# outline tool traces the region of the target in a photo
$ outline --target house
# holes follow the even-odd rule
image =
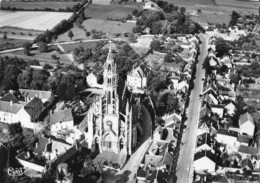
[[[253,119],[251,115],[247,112],[245,113],[244,114],[240,116],[239,121],[239,126],[241,135],[242,134],[246,134],[251,137],[255,136],[254,135],[255,128],[255,124]]]
[[[13,95],[15,94],[8,92],[10,93],[5,94],[1,99],[0,97],[0,101],[4,101],[8,102],[12,101],[13,103],[17,103],[20,101]]]
[[[165,123],[165,127],[174,127],[172,126],[176,123],[180,123],[182,119],[182,118],[179,114],[175,113],[172,114],[168,116],[164,117]]]
[[[231,115],[229,116],[234,116],[236,110],[236,106],[234,102],[232,101],[228,102],[226,105],[225,103],[224,109],[226,110],[227,114]]]
[[[86,81],[88,86],[92,88],[102,88],[102,85],[98,83],[98,81],[99,75],[97,73],[93,72],[92,72],[87,76],[86,77]]]
[[[239,134],[238,137],[237,141],[241,144],[240,145],[248,146],[249,144],[250,139],[247,135],[243,135]]]
[[[131,71],[127,76],[127,85],[129,89],[135,93],[143,93],[147,86],[147,79],[148,77],[151,72],[151,70],[147,68],[147,67],[142,64],[141,65]]]
[[[26,168],[32,169],[32,170],[43,173],[46,172],[49,167],[56,168],[60,163],[67,162],[72,159],[73,156],[75,156],[79,148],[78,144],[72,145],[60,141],[54,140],[49,138],[41,137],[36,145],[32,153],[31,154],[28,150],[27,152],[22,152],[16,156],[17,160]]]
[[[64,110],[60,110],[56,111],[52,114],[50,118],[51,130],[53,132],[57,132],[58,130],[67,129],[72,129],[74,125],[74,122],[71,109],[66,109]]]
[[[224,110],[224,106],[222,105],[211,104],[210,106],[211,108],[212,113],[218,114],[217,115],[221,118],[223,118]]]
[[[218,60],[214,57],[209,57],[209,61],[208,61],[210,66],[212,67],[216,67],[218,64]]]
[[[216,137],[217,142],[218,142],[222,144],[233,147],[234,145],[235,147],[237,143],[238,133],[236,132],[224,129],[218,129],[218,131]]]
[[[21,94],[25,101],[25,102],[29,102],[35,98],[37,98],[41,99],[42,103],[46,105],[48,103],[49,106],[53,101],[54,100],[54,96],[52,92],[51,91],[35,90],[23,89],[19,89],[19,91]]]
[[[215,160],[215,154],[214,154],[210,151],[209,151],[204,150],[202,151],[195,153],[194,158],[194,168],[196,172],[205,172],[203,171],[211,172],[215,172],[216,165]]]
[[[198,134],[200,135],[204,133],[210,133],[211,135],[215,135],[217,133],[218,127],[218,122],[216,118],[215,120],[215,117],[206,116],[202,118],[200,118],[198,126]]]
[[[257,155],[259,154],[259,150],[257,148],[243,145],[240,145],[238,148],[237,152],[242,156],[242,159],[251,158],[252,155]]]
[[[37,122],[38,119],[41,114],[44,110],[45,109],[43,104],[41,100],[38,98],[34,98],[34,99],[24,105],[22,104],[13,103],[12,101],[8,102],[2,101],[0,101],[0,121],[6,123],[15,123],[20,122],[23,128],[24,127],[33,129],[35,124],[34,122]]]
[[[207,103],[210,104],[218,104],[219,102],[217,94],[211,90],[207,91],[205,94],[204,92],[203,99],[203,104]]]
[[[37,97],[35,97],[26,104],[24,105],[24,109],[28,114],[30,117],[30,122],[37,122],[37,121],[39,118],[41,114],[45,109],[44,105],[41,99]]]
[[[197,137],[197,143],[195,152],[199,152],[204,150],[208,151],[212,151],[212,153],[216,152],[214,151],[210,135],[210,134],[206,132],[202,134]]]
[[[158,6],[157,4],[149,0],[147,2],[146,0],[144,7],[143,5],[143,9],[145,9],[157,11],[161,11],[163,10],[159,7]]]
[[[242,169],[246,168],[246,169],[251,171],[254,170],[253,164],[252,163],[250,159],[244,159],[242,160],[241,160],[240,164]]]
[[[218,90],[215,84],[211,81],[209,81],[203,88],[202,96],[203,95],[207,93],[207,92],[211,91],[216,94],[214,95],[217,95]]]

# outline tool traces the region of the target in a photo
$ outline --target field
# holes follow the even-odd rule
[[[1,28],[0,29],[0,37],[3,37],[4,34],[6,34],[8,38],[19,39],[30,40],[30,41],[34,40],[36,36],[42,33],[43,31],[28,29],[24,29],[12,27],[3,27]]]
[[[0,27],[8,26],[13,27],[17,27],[25,29],[41,30],[44,31],[48,29],[50,30],[51,29],[62,20],[64,19],[68,19],[72,14],[73,13],[50,12],[46,12],[32,11],[26,12],[20,11],[14,12],[0,11],[0,18],[1,16],[0,23]]]
[[[119,19],[123,18],[132,13],[132,12],[135,8],[139,8],[136,6],[132,6],[110,5],[106,5],[108,6],[102,5],[92,4],[85,8],[85,16],[90,18],[86,20],[81,24],[89,31],[95,29],[99,31],[115,33],[132,32],[132,29],[135,25],[135,23],[124,23],[120,21],[110,21],[106,20],[107,17],[115,19]],[[88,39],[85,35],[85,32],[81,29],[74,25],[74,27],[70,30],[72,31],[74,35],[73,40],[77,40]],[[60,35],[57,41],[71,41],[68,37],[68,32],[67,32],[62,35]]]
[[[216,0],[216,4],[224,11],[228,11],[230,12],[234,10],[240,12],[252,12],[257,13],[258,11],[259,5],[260,7],[260,2],[245,1],[239,0]]]
[[[8,39],[10,38],[6,39],[0,38],[0,51],[8,49],[11,49],[15,48],[20,47],[26,42],[25,40],[15,39]]]
[[[22,1],[24,2],[18,1],[2,1],[1,3],[1,7],[6,8],[8,7],[13,8],[28,10],[36,10],[34,9],[42,10],[48,8],[54,9],[57,10],[62,9],[66,9],[67,7],[71,8],[77,4],[82,2],[69,2],[71,1],[64,2],[60,2],[56,1],[52,2],[43,1],[39,2],[34,2]]]
[[[120,19],[125,17],[129,14],[131,14],[134,9],[138,7],[133,6],[131,7],[127,6],[113,5],[106,5],[108,6],[92,4],[87,7],[86,7],[85,11],[85,15],[88,17],[90,17],[97,20],[105,20],[107,17],[116,19]]]
[[[173,3],[175,6],[175,4],[178,5],[204,5],[209,6],[209,5],[213,6],[211,5],[216,5],[215,0],[165,0],[169,2],[169,3]]]
[[[79,43],[67,44],[63,44],[61,45],[65,51],[66,52],[72,52],[74,49],[75,48],[83,47],[84,49],[91,48],[95,48],[96,45],[98,41],[93,41],[91,42],[85,42]]]

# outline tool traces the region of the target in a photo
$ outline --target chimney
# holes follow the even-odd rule
[[[30,158],[30,153],[31,152],[27,151],[27,158]]]
[[[9,90],[9,93],[13,94],[14,93],[13,90]]]
[[[39,144],[38,141],[35,145],[35,148],[37,148]]]
[[[10,104],[11,108],[13,105],[13,101],[11,99]]]

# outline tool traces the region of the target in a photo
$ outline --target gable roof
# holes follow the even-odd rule
[[[213,128],[218,129],[218,122],[219,121],[215,120],[214,115],[213,117],[205,116],[201,118],[200,117],[199,124],[199,128],[203,126],[204,125],[206,125],[209,129],[213,127]]]
[[[16,114],[23,106],[23,105],[15,103],[3,101],[0,101],[0,111],[8,113]]]
[[[226,136],[235,137],[237,138],[238,136],[238,132],[226,130],[227,129],[218,129],[218,130],[217,134],[226,135]]]
[[[211,146],[210,134],[205,132],[205,133],[202,134],[197,137],[197,147],[199,147],[205,144],[207,144],[210,148]]]
[[[243,168],[247,166],[252,170],[253,170],[253,165],[251,161],[252,160],[246,159],[245,159],[241,161],[241,167]]]
[[[210,151],[202,150],[204,151],[197,152],[194,156],[194,161],[195,161],[204,157],[206,157],[215,163],[215,158],[216,158],[214,154]]]
[[[237,141],[240,142],[248,144],[250,139],[247,135],[238,135],[238,137]]]
[[[209,81],[209,84],[203,87],[203,94],[209,90],[213,90],[216,94],[217,91],[217,88],[215,84],[211,81]]]
[[[203,107],[200,111],[200,118],[204,117],[205,116],[209,116],[211,113],[212,112],[208,104],[205,104],[207,105]]]
[[[34,90],[24,89],[19,89],[20,92],[23,97],[27,97],[31,98],[38,97],[42,99],[50,99],[52,94],[52,92],[50,91]]]
[[[34,148],[33,152],[37,154],[42,154],[42,152],[44,152],[46,145],[50,143],[49,141],[50,140],[44,137],[40,137],[38,140],[37,146]]]
[[[73,121],[73,118],[71,109],[66,109],[64,110],[59,110],[53,113],[50,118],[50,123],[53,124],[58,122],[62,122]]]
[[[246,146],[244,145],[240,145],[238,149],[238,152],[241,153],[252,155],[257,155],[259,151],[257,148],[253,147]]]
[[[243,125],[245,123],[249,121],[250,122],[254,125],[255,125],[254,122],[254,121],[251,115],[247,112],[242,115],[240,115],[239,121],[239,125]]]
[[[141,78],[148,77],[148,76],[151,71],[149,68],[148,68],[143,64],[140,65],[134,69],[132,70],[131,75],[141,77]]]
[[[19,101],[12,93],[9,93],[5,94],[1,99],[0,97],[0,101],[4,101],[8,102],[13,101],[11,102],[16,103]]]
[[[41,100],[37,97],[34,98],[24,106],[25,111],[34,119],[38,118],[41,112],[43,112],[44,108],[44,105]]]
[[[180,115],[179,115],[175,113],[174,113],[170,115],[165,119],[165,126],[169,126],[172,122],[174,123],[182,121],[181,120],[181,119]]]

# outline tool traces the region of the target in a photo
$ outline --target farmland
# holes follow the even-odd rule
[[[129,7],[117,5],[106,5],[108,6],[102,5],[96,5],[92,4],[85,8],[85,14],[87,17],[91,17],[93,19],[100,20],[105,20],[107,17],[115,19],[120,19],[125,17],[129,14],[131,14],[134,9],[138,7],[136,6]]]
[[[62,20],[64,19],[68,19],[72,14],[73,13],[50,12],[46,12],[32,11],[26,12],[20,11],[14,12],[0,11],[0,18],[1,16],[0,23],[0,27],[8,26],[13,27],[17,27],[25,29],[41,30],[44,31],[48,29],[50,30],[52,28]]]
[[[1,3],[1,7],[5,9],[9,7],[9,8],[14,9],[14,8],[18,9],[31,10],[39,10],[50,9],[57,10],[61,9],[66,10],[66,8],[71,8],[81,2],[63,1],[64,2],[58,1],[49,2],[47,1],[32,2],[26,1],[2,1]]]
[[[66,53],[67,52],[72,52],[74,49],[75,48],[83,47],[84,49],[91,48],[95,48],[97,44],[98,41],[93,41],[89,42],[76,43],[70,44],[62,44],[62,46]]]

